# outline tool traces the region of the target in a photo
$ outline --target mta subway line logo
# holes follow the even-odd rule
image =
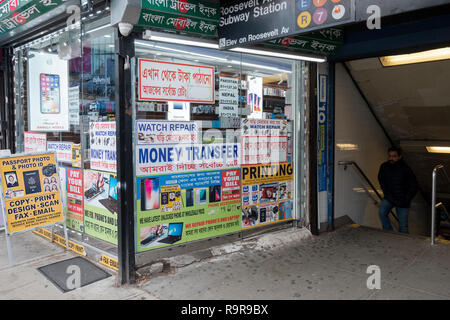
[[[330,24],[337,23],[345,18],[346,14],[349,10],[344,4],[351,3],[343,0],[297,0],[297,8],[299,12],[297,16],[297,24],[299,28],[304,29],[315,26],[319,26],[325,24]]]

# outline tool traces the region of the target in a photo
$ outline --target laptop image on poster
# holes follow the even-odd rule
[[[172,244],[176,242],[181,240],[183,227],[183,223],[170,223],[168,229],[168,236],[158,241],[160,243]]]
[[[112,176],[110,176],[108,198],[102,199],[99,200],[100,203],[113,214],[117,214],[117,178]]]

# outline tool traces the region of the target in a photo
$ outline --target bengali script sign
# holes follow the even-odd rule
[[[139,100],[156,101],[179,101],[203,103],[214,103],[215,78],[214,67],[174,63],[157,61],[145,59],[139,59]]]

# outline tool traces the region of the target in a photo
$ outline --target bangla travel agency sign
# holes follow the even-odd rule
[[[306,33],[311,31],[349,23],[355,21],[355,0],[258,0],[243,0],[232,2],[222,2],[220,10],[220,17],[218,33],[219,35],[219,47],[223,49],[253,44],[298,34]]]
[[[6,33],[51,10],[66,2],[68,0],[42,0],[38,1],[34,0],[0,0],[0,35]]]
[[[138,24],[142,26],[174,30],[204,35],[213,36],[217,35],[217,27],[220,16],[219,11],[219,6],[215,4],[206,1],[192,0],[142,0],[142,10]]]

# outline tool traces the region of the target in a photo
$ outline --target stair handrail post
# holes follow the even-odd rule
[[[436,166],[435,166],[432,173],[432,197],[431,226],[431,245],[435,245],[435,224],[436,204],[436,181],[437,171],[443,168],[444,168],[444,166],[440,164]]]

